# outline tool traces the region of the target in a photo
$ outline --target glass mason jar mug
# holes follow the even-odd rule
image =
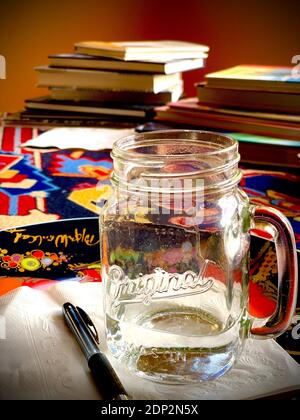
[[[248,337],[265,338],[276,337],[287,329],[294,311],[297,291],[297,267],[294,235],[288,220],[278,211],[270,207],[250,205],[246,194],[237,187],[242,174],[238,168],[239,155],[237,142],[228,137],[216,133],[184,130],[170,130],[136,135],[118,140],[113,147],[114,170],[112,180],[114,191],[103,209],[100,219],[102,274],[105,291],[104,300],[107,344],[110,351],[121,364],[145,378],[168,383],[186,383],[217,378],[229,370],[240,355],[244,339]],[[248,313],[249,255],[251,229],[258,235],[271,237],[275,240],[279,274],[277,308],[274,314],[260,326]]]

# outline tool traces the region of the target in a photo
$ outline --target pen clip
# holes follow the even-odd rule
[[[91,333],[97,344],[100,344],[100,342],[96,327],[95,326],[88,314],[81,308],[77,306],[76,307],[76,308],[82,319]]]

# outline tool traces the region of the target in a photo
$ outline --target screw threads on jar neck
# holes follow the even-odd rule
[[[195,190],[200,183],[203,190],[208,193],[212,191],[223,190],[234,187],[239,181],[241,176],[238,164],[240,157],[238,150],[238,143],[230,138],[216,133],[201,131],[179,130],[169,130],[135,135],[121,139],[115,143],[112,153],[114,161],[114,170],[112,182],[120,188],[141,191],[147,191],[156,189],[160,191],[167,189],[173,192],[190,189]]]

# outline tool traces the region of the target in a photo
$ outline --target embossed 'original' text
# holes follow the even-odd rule
[[[209,260],[205,260],[198,275],[191,271],[187,271],[181,274],[175,273],[169,273],[160,268],[156,268],[152,274],[142,275],[135,279],[131,279],[126,276],[122,268],[116,265],[111,266],[108,273],[109,280],[108,285],[108,293],[113,302],[113,306],[116,307],[123,303],[140,303],[149,304],[152,300],[177,298],[183,296],[188,296],[205,292],[211,288],[213,284],[213,278],[205,276]]]

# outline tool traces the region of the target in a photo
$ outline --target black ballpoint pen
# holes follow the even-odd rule
[[[129,399],[127,394],[115,372],[107,358],[101,351],[98,346],[99,342],[98,335],[95,327],[89,316],[81,309],[68,302],[63,305],[62,311],[67,324],[75,336],[86,358],[95,382],[104,400],[127,400]]]

